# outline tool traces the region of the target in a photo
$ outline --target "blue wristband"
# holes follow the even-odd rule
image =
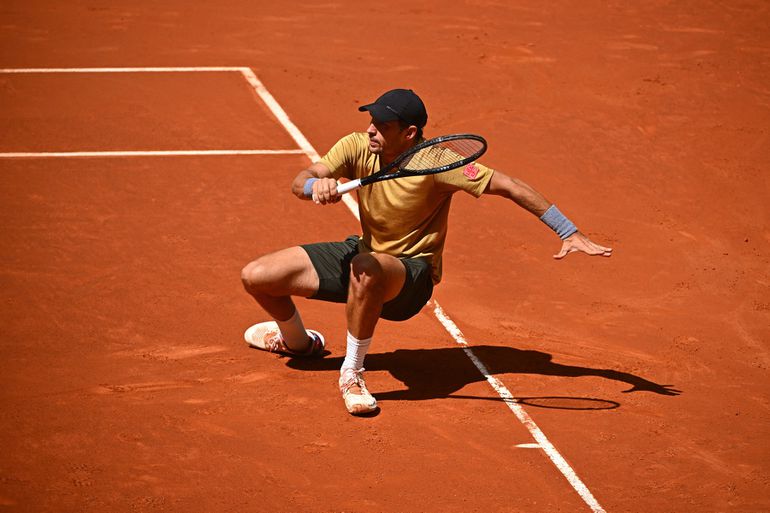
[[[577,227],[565,216],[563,215],[555,205],[551,205],[540,218],[544,223],[556,232],[561,239],[565,239],[578,231]]]
[[[303,191],[305,197],[312,197],[313,193],[313,183],[314,183],[319,180],[317,179],[319,178],[308,178],[304,184]]]

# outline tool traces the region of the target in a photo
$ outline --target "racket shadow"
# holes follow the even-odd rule
[[[372,391],[378,400],[424,400],[442,398],[458,398],[503,401],[499,398],[463,396],[456,394],[468,384],[485,381],[485,379],[460,347],[452,348],[417,349],[400,349],[384,353],[370,353],[366,358],[365,366],[368,371],[386,371],[405,385],[406,389],[387,391]],[[676,396],[682,392],[669,385],[663,385],[630,373],[610,369],[565,365],[553,361],[553,355],[544,352],[518,349],[512,347],[481,345],[472,347],[474,354],[485,364],[491,375],[512,373],[567,377],[571,378],[594,376],[624,383],[631,386],[623,393],[645,391],[667,396]],[[616,409],[620,404],[615,401],[588,397],[562,398],[558,401],[553,398],[519,398],[528,402],[540,403],[530,405],[560,409]],[[338,372],[343,360],[342,356],[315,360],[305,359],[287,359],[286,365],[297,370],[324,370]],[[551,399],[547,401],[532,401],[538,399]]]

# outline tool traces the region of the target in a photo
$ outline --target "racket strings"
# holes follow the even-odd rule
[[[475,139],[457,139],[442,141],[436,144],[423,148],[417,152],[400,164],[399,168],[405,171],[417,173],[434,170],[438,168],[451,167],[456,167],[458,162],[475,158],[483,149],[483,143]]]

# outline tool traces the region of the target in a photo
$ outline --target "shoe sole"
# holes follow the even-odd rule
[[[377,412],[379,408],[376,404],[372,407],[365,405],[357,405],[353,408],[347,408],[347,404],[346,407],[347,411],[352,415],[359,416],[365,416]]]

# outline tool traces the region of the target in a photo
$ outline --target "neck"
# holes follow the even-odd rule
[[[380,163],[383,168],[391,163],[403,153],[412,147],[417,143],[415,142],[411,142],[398,149],[391,152],[383,152],[380,156]]]

